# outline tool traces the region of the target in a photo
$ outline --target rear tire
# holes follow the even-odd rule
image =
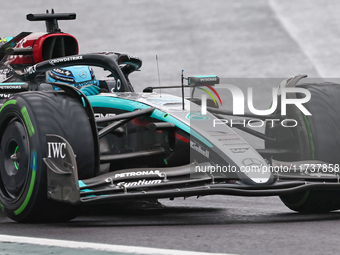
[[[285,158],[277,158],[280,160],[292,161],[297,160],[318,160],[333,164],[340,164],[340,84],[330,83],[316,83],[312,84],[303,84],[298,86],[306,89],[311,92],[311,100],[304,105],[313,116],[306,116],[299,112],[298,108],[287,108],[287,118],[294,119],[300,118],[301,123],[296,129],[292,130],[292,135],[290,139],[283,140],[278,143],[265,143],[268,148],[286,148],[290,145],[290,148],[299,152],[296,157],[287,155]],[[313,190],[286,196],[280,196],[280,198],[285,205],[292,210],[303,213],[322,213],[340,209],[340,191],[335,191]],[[277,137],[281,132],[287,134],[287,130],[282,130],[275,131]],[[266,129],[267,134],[273,135],[271,129]]]
[[[94,177],[94,159],[95,155],[91,127],[84,109],[78,101],[64,94],[56,92],[47,93],[37,92],[18,93],[5,103],[0,112],[0,207],[10,219],[21,222],[57,222],[69,220],[77,216],[77,207],[69,204],[48,200],[47,195],[47,168],[43,160],[47,154],[46,134],[54,134],[63,137],[70,143],[76,155],[79,179]]]

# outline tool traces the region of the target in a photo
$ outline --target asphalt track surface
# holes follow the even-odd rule
[[[111,50],[140,56],[143,60],[142,72],[131,78],[138,92],[145,87],[158,84],[155,54],[159,57],[162,85],[175,85],[179,83],[181,69],[187,74],[217,74],[221,77],[266,78],[288,77],[297,74],[305,73],[312,77],[338,78],[340,62],[340,2],[335,0],[319,1],[280,1],[276,0],[234,1],[198,0],[194,1],[148,1],[144,0],[124,1],[22,1],[2,2],[0,19],[2,36],[11,36],[23,31],[44,31],[44,25],[25,21],[26,13],[38,13],[52,7],[58,12],[78,12],[77,21],[60,22],[61,29],[75,35],[79,42],[81,53]],[[277,197],[263,198],[249,198],[216,196],[196,199],[161,201],[167,206],[163,210],[143,212],[116,208],[93,208],[83,212],[81,216],[66,224],[18,224],[0,215],[0,234],[112,244],[207,252],[245,254],[339,254],[338,229],[340,225],[340,212],[318,215],[302,215],[289,211]],[[21,254],[28,251],[23,245],[21,250],[6,243],[0,243],[0,254]],[[37,250],[31,254],[69,253],[64,251]]]

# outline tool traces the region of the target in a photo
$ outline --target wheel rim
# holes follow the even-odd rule
[[[14,118],[7,126],[3,134],[1,139],[0,154],[0,161],[1,169],[0,167],[1,185],[1,193],[8,203],[13,203],[19,200],[22,196],[28,183],[29,175],[29,141],[26,129],[22,121],[18,118]]]

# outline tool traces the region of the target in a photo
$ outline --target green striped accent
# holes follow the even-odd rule
[[[3,104],[3,105],[0,110],[0,113],[3,109],[3,108],[10,104],[16,104],[17,102],[17,100],[9,100],[7,101]]]
[[[37,163],[36,161],[37,155],[35,151],[32,151],[31,156],[31,163],[32,175],[30,184],[28,192],[26,197],[22,205],[15,211],[14,212],[15,215],[18,215],[23,212],[29,202],[33,192],[36,175]]]
[[[18,171],[19,168],[17,164],[17,162],[14,162],[15,167]],[[15,150],[14,154],[16,154],[19,147],[18,145]]]
[[[213,96],[208,90],[202,88],[198,88],[204,91],[208,94],[209,94],[209,95],[213,100],[216,106],[217,106],[216,100],[215,100]]]
[[[4,211],[4,207],[0,202],[0,208],[3,212]]]
[[[302,114],[304,121],[306,125],[308,135],[310,144],[311,152],[312,159],[315,159],[315,148],[313,140],[313,136],[311,130],[310,124],[307,118],[304,114]]]
[[[26,125],[29,133],[29,136],[32,137],[34,135],[35,131],[32,123],[27,110],[25,106],[21,109],[21,112],[22,114]]]

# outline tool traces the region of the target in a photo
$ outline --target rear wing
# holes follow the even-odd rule
[[[58,20],[75,20],[76,18],[76,13],[54,13],[54,9],[53,8],[50,14],[47,9],[46,14],[29,14],[26,16],[27,20],[32,21],[45,21],[46,25],[46,29],[47,33],[50,33],[61,32],[61,31],[58,25]]]
[[[58,25],[58,20],[72,20],[76,19],[76,13],[54,13],[53,8],[51,13],[47,12],[42,14],[28,14],[26,18],[30,21],[45,21],[47,33],[42,33],[22,32],[11,40],[0,47],[0,69],[5,69],[10,65],[16,69],[23,69],[28,66],[47,60],[54,58],[69,56],[78,54],[78,43],[75,37],[66,33],[62,33]]]

